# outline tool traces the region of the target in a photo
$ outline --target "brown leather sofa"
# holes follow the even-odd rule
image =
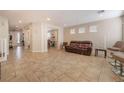
[[[90,56],[92,51],[92,42],[90,41],[71,41],[69,46],[65,46],[65,51],[70,52],[81,54]]]

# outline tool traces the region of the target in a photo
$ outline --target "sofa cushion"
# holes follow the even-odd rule
[[[110,48],[108,48],[108,50],[115,51],[120,51],[120,48],[114,47]]]
[[[75,43],[71,43],[70,46],[72,47],[76,47],[78,45]]]
[[[81,44],[75,43],[71,43],[70,46],[72,48],[79,48],[79,45]]]

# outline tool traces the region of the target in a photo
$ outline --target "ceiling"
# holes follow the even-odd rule
[[[0,14],[0,16],[4,16],[8,18],[9,22],[10,29],[11,28],[16,28],[17,25],[19,29],[20,28],[21,28],[27,24],[31,23],[42,22],[42,21],[47,22],[51,24],[57,25],[60,26],[70,26],[78,24],[82,24],[87,22],[91,22],[99,20],[103,20],[103,19],[115,17],[120,16],[123,14],[123,11],[119,10],[105,10],[105,12],[101,14],[98,14],[98,10],[4,10],[2,11],[1,9]],[[19,20],[23,21],[21,22],[23,23],[19,23]],[[49,21],[48,19],[49,17]]]

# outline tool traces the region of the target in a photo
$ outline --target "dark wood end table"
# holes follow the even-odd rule
[[[96,48],[95,51],[95,56],[98,56],[98,51],[103,51],[104,53],[104,58],[106,58],[107,54],[107,50],[105,49]]]

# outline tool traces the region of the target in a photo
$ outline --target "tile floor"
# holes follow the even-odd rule
[[[8,61],[1,64],[2,66],[1,71],[2,69],[1,75],[1,79],[0,81],[9,82],[110,82],[119,81],[119,77],[114,74],[111,70],[111,67],[106,61],[103,57],[87,56],[71,53],[65,52],[64,50],[50,49],[48,53],[33,53],[28,50],[24,50],[23,48],[19,47],[10,50],[10,54],[8,58]]]

